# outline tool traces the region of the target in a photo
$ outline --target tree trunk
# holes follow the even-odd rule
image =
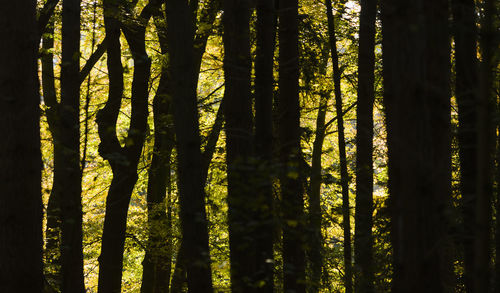
[[[36,1],[6,1],[0,11],[0,35],[6,40],[0,47],[0,125],[2,136],[0,143],[0,236],[0,292],[43,292],[42,240],[41,153],[40,154],[39,109],[40,99],[37,78],[37,51],[38,45],[35,13]]]
[[[129,20],[122,27],[131,51],[134,62],[134,68],[131,98],[131,112],[130,125],[125,142],[125,146],[121,146],[116,135],[116,125],[123,94],[123,68],[121,63],[120,34],[120,10],[126,7],[121,7],[113,0],[104,0],[105,28],[108,53],[109,95],[105,107],[98,112],[97,118],[98,130],[101,141],[99,148],[100,155],[110,163],[113,173],[113,177],[106,201],[106,213],[103,231],[101,253],[99,260],[99,280],[98,289],[99,293],[116,293],[121,291],[121,283],[125,237],[128,207],[132,192],[137,179],[137,167],[145,137],[148,113],[148,87],[150,71],[150,61],[145,48],[145,29],[152,12],[151,2],[144,6],[139,19]]]
[[[158,89],[153,102],[155,141],[151,165],[149,170],[147,199],[148,205],[148,227],[149,233],[146,251],[143,263],[143,275],[141,289],[141,293],[168,292],[171,269],[172,247],[171,238],[171,223],[168,218],[166,210],[169,203],[170,198],[166,198],[166,194],[169,193],[170,188],[171,156],[174,145],[174,138],[171,120],[171,112],[170,108],[168,79],[166,72],[162,72]]]
[[[250,0],[225,0],[224,5],[224,50],[225,94],[226,104],[225,109],[226,151],[228,190],[228,217],[231,272],[231,288],[233,292],[253,292],[256,287],[256,241],[255,236],[256,230],[255,217],[259,202],[253,198],[253,167],[252,159],[253,155],[251,85],[250,26]]]
[[[198,27],[204,29],[199,29],[194,40],[194,62],[195,66],[194,72],[199,72],[201,66],[203,54],[204,54],[208,39],[212,32],[211,28],[214,24],[215,19],[220,8],[221,3],[217,0],[212,0],[201,12],[200,19]],[[210,165],[223,124],[223,118],[224,98],[220,104],[216,117],[206,143],[202,157],[202,173],[203,186],[205,186]],[[185,256],[185,244],[181,241],[179,248],[178,257],[176,262],[172,279],[171,292],[181,292],[183,284],[186,282]],[[163,43],[164,50],[167,50],[166,30],[159,33],[160,43]],[[199,75],[195,74],[193,77],[193,83],[197,85]],[[170,68],[166,70],[170,72]]]
[[[456,74],[455,89],[455,95],[457,100],[459,123],[458,132],[460,167],[460,189],[462,201],[461,205],[463,220],[463,226],[462,241],[464,249],[464,276],[467,292],[473,292],[474,252],[475,219],[477,168],[477,160],[476,156],[477,146],[477,97],[479,88],[478,81],[476,37],[477,33],[473,0],[452,0],[453,21],[455,48],[455,70]]]
[[[53,184],[47,205],[46,214],[45,245],[44,256],[44,273],[48,283],[59,290],[61,288],[60,261],[61,221],[60,200],[59,196],[62,192],[58,192],[59,184]],[[46,114],[49,129],[53,137],[57,136],[57,111],[58,105],[55,85],[54,66],[53,61],[54,57],[52,51],[54,47],[54,21],[52,18],[47,25],[46,33],[43,35],[42,42],[41,62],[42,68],[42,84],[43,102],[47,105]],[[59,166],[61,158],[60,144],[54,143],[54,157],[53,161],[54,167]],[[54,172],[54,177],[53,182],[58,181],[59,172]]]
[[[340,168],[342,196],[343,231],[344,235],[344,266],[345,272],[344,274],[346,293],[352,293],[353,288],[352,281],[353,277],[351,239],[349,192],[349,181],[347,167],[347,162],[345,146],[345,140],[342,105],[341,84],[341,76],[336,41],[337,43],[334,20],[331,0],[326,0],[326,4],[328,23],[328,29],[333,68],[333,74],[335,101],[337,115],[338,135],[338,140],[340,163]]]
[[[311,292],[318,292],[321,284],[321,280],[323,264],[323,238],[321,229],[322,225],[321,196],[322,172],[322,162],[323,146],[326,130],[325,124],[328,101],[328,97],[326,93],[321,93],[320,100],[316,122],[316,126],[315,139],[313,143],[313,150],[312,154],[311,167],[309,201],[309,214],[311,234],[310,246],[311,246],[309,253],[311,264]]]
[[[167,63],[162,65],[159,84],[153,101],[154,127],[154,142],[152,159],[148,174],[147,202],[148,212],[148,229],[149,233],[143,263],[143,271],[141,287],[141,293],[152,293],[169,292],[169,287],[171,271],[172,251],[172,233],[170,209],[171,169],[171,157],[175,142],[171,113],[171,80],[169,76],[168,60]],[[154,17],[162,56],[167,54],[166,26],[160,22],[159,17]]]
[[[495,131],[492,110],[495,104],[496,96],[493,95],[493,75],[495,68],[493,67],[495,55],[498,54],[498,46],[495,46],[495,32],[499,29],[494,26],[493,19],[495,12],[495,2],[490,0],[484,0],[483,5],[484,13],[481,23],[480,45],[482,58],[480,66],[480,92],[478,101],[477,130],[477,179],[476,186],[477,190],[476,217],[476,234],[474,240],[474,292],[490,292],[491,286],[491,235],[492,213],[491,209],[493,188],[492,167]]]
[[[374,87],[375,47],[375,26],[377,7],[377,1],[371,0],[362,0],[361,7],[359,37],[358,80],[358,94],[356,134],[356,192],[354,249],[355,255],[355,293],[369,293],[374,292],[373,247],[373,237],[372,233],[373,223],[373,112],[373,106],[375,94]]]
[[[451,195],[451,142],[449,77],[450,73],[450,55],[448,27],[448,0],[433,1],[425,0],[406,2],[391,0],[382,0],[384,101],[386,113],[389,165],[389,181],[390,207],[392,214],[392,239],[394,263],[394,271],[392,287],[393,292],[452,292],[454,285],[449,254],[452,249],[448,229],[448,219]]]
[[[281,165],[280,183],[281,187],[283,234],[283,275],[284,293],[294,292],[298,293],[305,292],[305,255],[303,242],[304,224],[304,206],[301,165],[300,125],[299,78],[298,22],[298,0],[279,0],[279,74],[278,123],[279,149]]]
[[[177,153],[179,186],[181,226],[186,252],[186,262],[189,292],[212,292],[212,284],[209,249],[208,242],[208,231],[205,207],[205,195],[202,176],[202,157],[200,147],[199,124],[197,106],[197,86],[196,82],[198,73],[195,69],[194,56],[194,30],[188,3],[181,0],[167,1],[167,23],[169,30],[167,37],[170,56],[173,91],[173,111]]]
[[[257,253],[256,258],[257,265],[256,270],[256,282],[264,285],[258,287],[261,293],[272,293],[274,289],[273,233],[275,229],[273,190],[273,172],[272,167],[273,159],[273,97],[274,79],[273,74],[274,54],[276,39],[276,13],[274,0],[258,0],[257,5],[257,25],[256,29],[257,39],[257,44],[255,62],[255,155],[257,159],[257,165],[255,175],[257,190],[257,220],[259,224],[255,236]]]
[[[182,293],[183,285],[187,282],[186,267],[186,247],[188,247],[181,242],[178,251],[174,271],[172,275],[172,279],[170,291],[172,293]]]
[[[60,144],[61,158],[54,170],[59,172],[58,182],[54,181],[54,185],[58,185],[61,213],[61,271],[62,281],[61,292],[85,292],[83,269],[82,224],[82,205],[81,201],[82,183],[82,172],[80,166],[80,117],[79,113],[80,107],[80,64],[79,60],[80,40],[80,0],[63,0],[62,7],[62,50],[61,73],[61,100],[58,113],[58,128],[54,144]]]

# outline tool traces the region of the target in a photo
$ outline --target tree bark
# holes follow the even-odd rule
[[[106,214],[104,224],[101,248],[98,289],[99,293],[116,293],[121,291],[121,283],[125,237],[128,207],[132,192],[137,179],[137,166],[141,154],[147,127],[148,105],[148,86],[150,71],[150,61],[145,48],[145,29],[153,11],[151,6],[153,2],[147,4],[143,9],[139,18],[120,24],[120,10],[128,7],[121,7],[116,0],[104,0],[105,27],[108,57],[109,95],[105,107],[98,112],[97,118],[98,130],[101,141],[99,148],[100,155],[110,163],[113,173],[113,177],[106,201]],[[123,68],[121,62],[120,27],[122,27],[131,51],[134,62],[134,68],[131,98],[131,111],[130,126],[125,139],[125,144],[122,148],[116,134],[116,125],[123,94]]]
[[[355,257],[355,293],[369,293],[374,292],[373,247],[373,237],[372,233],[373,223],[373,111],[373,105],[375,96],[374,83],[375,53],[375,26],[377,7],[377,0],[361,0],[361,7],[359,37],[358,78],[358,96],[356,134],[356,191],[354,247]]]
[[[169,287],[171,271],[172,251],[172,231],[170,213],[171,157],[175,142],[171,109],[171,80],[167,63],[163,64],[157,91],[153,100],[154,128],[154,144],[151,165],[148,172],[147,204],[148,212],[148,228],[149,232],[143,265],[143,271],[141,287],[141,293],[152,293],[169,292]],[[157,23],[158,36],[162,55],[167,54],[166,27]]]
[[[2,137],[0,144],[0,236],[0,292],[42,292],[43,284],[42,241],[41,152],[40,154],[39,109],[40,99],[37,78],[37,51],[38,45],[36,21],[36,1],[5,1],[0,12],[0,35],[6,40],[0,47],[0,126]]]
[[[231,288],[233,292],[253,292],[257,286],[256,282],[256,241],[255,237],[256,229],[255,218],[259,202],[253,198],[253,182],[253,154],[251,86],[250,26],[250,0],[225,0],[223,4],[224,12],[224,62],[225,90],[224,94],[226,101],[225,111],[226,151],[228,190],[228,217],[231,272]]]
[[[480,78],[480,92],[477,105],[478,109],[477,122],[477,179],[476,186],[477,190],[476,217],[476,234],[474,240],[474,281],[473,292],[490,292],[491,288],[491,259],[492,254],[491,250],[492,202],[493,183],[492,172],[492,163],[493,158],[495,130],[492,110],[495,104],[496,98],[493,94],[493,76],[495,68],[493,67],[495,55],[498,54],[498,45],[495,47],[495,32],[499,28],[494,26],[493,18],[495,15],[495,2],[490,0],[485,0],[483,3],[484,14],[481,20],[480,43],[481,53],[482,60],[481,60],[479,76]]]
[[[394,269],[392,292],[452,292],[454,286],[449,253],[452,249],[448,230],[451,193],[451,130],[449,78],[450,72],[450,55],[448,25],[448,0],[433,1],[425,0],[406,2],[383,0],[382,5],[384,103],[386,115],[388,142],[390,207],[392,214],[392,229],[391,233],[393,249]]]
[[[321,280],[323,264],[323,249],[322,222],[321,199],[322,169],[322,164],[323,144],[326,132],[325,122],[328,103],[328,97],[326,93],[321,93],[316,123],[315,139],[313,143],[313,148],[311,166],[309,201],[309,214],[311,234],[311,247],[309,253],[311,264],[311,283],[310,288],[311,292],[318,292],[321,284]]]
[[[281,165],[280,183],[281,187],[283,234],[283,273],[284,293],[294,292],[298,293],[305,292],[305,254],[303,246],[304,226],[304,206],[301,165],[300,126],[299,77],[298,23],[298,0],[279,0],[279,75],[278,122],[279,149]]]
[[[207,44],[208,38],[212,33],[212,27],[221,4],[219,0],[214,0],[209,2],[205,8],[201,11],[200,20],[198,26],[198,31],[194,40],[194,61],[195,67],[194,72],[199,72],[201,67],[202,59]],[[223,126],[223,120],[224,98],[220,104],[216,117],[206,143],[202,156],[202,175],[203,185],[204,187],[207,179],[209,166],[213,156],[218,138]],[[183,284],[186,282],[185,255],[185,245],[182,241],[179,246],[177,259],[172,277],[171,292],[181,292]],[[167,43],[166,35],[167,31],[160,31],[159,34],[160,43],[163,43],[163,49],[167,51]],[[197,85],[199,74],[193,75],[193,83]],[[169,73],[172,70],[166,69]]]
[[[352,257],[351,238],[350,212],[349,197],[349,181],[347,167],[347,160],[345,146],[345,140],[342,105],[341,82],[341,76],[336,41],[337,43],[334,20],[331,0],[326,0],[326,4],[328,23],[329,40],[333,66],[333,75],[334,87],[335,103],[337,115],[338,137],[338,141],[340,162],[340,168],[342,196],[343,234],[344,232],[344,274],[346,293],[351,293],[353,289],[352,279],[353,279]]]
[[[463,220],[463,236],[462,241],[464,249],[464,272],[465,286],[468,292],[473,292],[474,252],[475,218],[477,170],[477,160],[476,156],[477,148],[477,97],[479,89],[478,80],[476,37],[477,32],[474,8],[474,1],[470,0],[452,0],[453,21],[455,48],[455,95],[457,100],[459,123],[458,131],[460,166],[460,189],[462,201],[461,205]]]
[[[59,172],[58,181],[54,181],[54,185],[58,185],[61,213],[61,275],[62,279],[61,292],[85,292],[83,269],[82,224],[82,205],[81,201],[82,183],[82,171],[80,167],[80,73],[80,0],[63,0],[62,7],[62,50],[61,73],[61,100],[58,106],[57,129],[54,143],[60,145],[60,159],[53,172]]]
[[[45,246],[44,255],[44,273],[48,283],[52,286],[59,289],[61,287],[60,264],[61,218],[59,192],[57,192],[59,185],[53,184],[48,201],[46,212]],[[52,18],[47,25],[46,32],[42,38],[41,66],[42,70],[41,76],[42,84],[43,101],[47,107],[46,114],[49,130],[53,137],[57,136],[56,132],[57,128],[56,122],[57,116],[57,108],[58,104],[55,86],[54,66],[53,61],[54,58],[52,50],[54,49],[54,21]],[[54,166],[59,166],[60,156],[60,144],[54,144]],[[59,177],[59,173],[55,173],[53,177]]]
[[[275,231],[275,223],[273,189],[273,116],[273,97],[274,79],[273,75],[274,59],[274,52],[276,45],[276,23],[277,17],[274,0],[258,0],[257,5],[257,17],[256,32],[257,42],[255,64],[255,154],[258,164],[255,170],[255,177],[257,189],[257,221],[260,225],[256,230],[256,260],[257,264],[256,271],[256,281],[259,285],[259,292],[270,293],[274,292],[274,268],[273,231]]]
[[[186,252],[186,260],[188,287],[190,292],[212,292],[212,284],[208,240],[208,231],[205,207],[205,195],[202,176],[202,157],[200,147],[199,124],[197,106],[197,86],[196,82],[198,73],[195,69],[194,56],[194,30],[188,3],[181,0],[173,0],[166,3],[167,21],[169,32],[167,36],[171,65],[171,72],[173,88],[173,111],[177,153],[179,186],[181,225]]]

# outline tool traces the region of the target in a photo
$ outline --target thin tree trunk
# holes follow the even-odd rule
[[[281,171],[280,178],[283,221],[283,274],[284,292],[291,292],[300,293],[305,292],[305,255],[303,242],[305,221],[304,216],[304,206],[301,164],[300,125],[299,78],[298,21],[298,0],[279,0],[279,75],[278,122],[279,150],[281,162]]]
[[[155,130],[155,141],[152,161],[149,172],[147,199],[148,205],[148,222],[149,236],[145,255],[143,263],[143,275],[141,289],[141,293],[158,292],[168,292],[171,269],[172,248],[171,237],[171,224],[166,213],[168,202],[166,198],[166,194],[170,188],[171,156],[174,145],[174,138],[171,117],[170,102],[168,101],[169,91],[167,72],[163,72],[160,78],[160,83],[153,102],[153,106]]]
[[[122,25],[119,20],[120,10],[127,7],[120,7],[115,0],[104,0],[105,27],[108,56],[109,88],[108,100],[104,108],[99,111],[97,117],[98,130],[101,141],[99,148],[100,155],[110,163],[113,173],[113,177],[106,201],[106,214],[104,224],[101,248],[98,289],[99,293],[116,293],[121,291],[121,284],[127,215],[129,203],[134,186],[137,180],[137,166],[142,150],[147,126],[148,108],[148,87],[150,71],[150,61],[145,48],[145,29],[153,11],[152,3],[148,3],[143,9],[139,18]],[[131,51],[134,62],[134,68],[132,88],[130,128],[125,139],[125,146],[121,146],[116,135],[116,125],[123,94],[123,68],[121,63],[120,30],[121,24]]]
[[[47,281],[50,285],[58,289],[61,287],[60,262],[61,221],[59,191],[57,193],[58,185],[53,184],[51,192],[48,201],[46,212],[45,246],[44,255],[44,270]],[[58,102],[55,86],[55,82],[53,58],[54,38],[53,40],[54,28],[54,21],[52,18],[47,25],[46,33],[43,35],[42,42],[41,62],[42,68],[42,90],[44,103],[48,106],[46,113],[49,129],[54,138],[57,134],[57,127],[56,123]],[[54,166],[59,166],[60,156],[60,145],[54,143],[54,158],[53,162]],[[59,173],[54,173],[54,177],[59,177]]]
[[[495,45],[495,29],[493,19],[495,12],[495,2],[490,0],[484,0],[483,5],[484,14],[481,23],[481,31],[480,44],[482,60],[480,66],[480,92],[478,101],[477,130],[477,179],[476,186],[477,190],[476,221],[476,233],[474,241],[474,292],[490,292],[491,286],[491,231],[492,213],[491,209],[493,188],[492,171],[492,164],[494,145],[495,130],[493,126],[493,119],[492,110],[495,104],[493,93],[493,87],[494,59],[499,47]]]
[[[5,1],[0,12],[0,34],[5,40],[0,47],[0,127],[2,135],[0,142],[0,272],[0,292],[43,292],[42,236],[41,157],[39,123],[40,116],[39,107],[40,99],[37,78],[37,50],[38,46],[36,20],[36,1]]]
[[[313,150],[312,154],[311,167],[309,201],[309,212],[311,235],[310,245],[311,245],[309,252],[311,264],[311,279],[310,292],[318,292],[321,284],[321,279],[323,264],[323,238],[321,229],[322,225],[321,196],[322,172],[322,162],[323,146],[326,130],[325,124],[328,101],[328,97],[326,93],[321,93],[316,123],[315,139],[313,143]]]
[[[335,101],[337,115],[338,135],[338,140],[340,163],[340,168],[342,196],[343,234],[344,232],[344,277],[346,293],[351,293],[353,289],[352,281],[353,277],[352,259],[351,238],[350,213],[349,196],[349,183],[347,167],[347,160],[345,146],[345,140],[342,105],[341,82],[341,76],[336,41],[337,43],[334,20],[331,0],[326,0],[326,4],[328,23],[329,40],[333,66],[333,74]]]
[[[369,293],[374,292],[373,247],[373,237],[372,233],[373,223],[373,111],[374,95],[375,97],[374,85],[375,49],[375,24],[377,8],[377,0],[361,0],[361,7],[359,37],[358,78],[358,96],[356,134],[356,192],[354,249],[355,255],[355,293]]]
[[[458,131],[460,166],[460,189],[462,201],[461,205],[463,220],[463,226],[462,241],[464,249],[464,276],[467,292],[473,292],[474,252],[475,218],[477,170],[477,160],[476,156],[477,146],[477,97],[479,88],[478,81],[476,37],[477,33],[473,0],[453,0],[452,4],[455,52],[455,70],[456,74],[455,85],[455,91],[458,107],[459,126]]]
[[[500,145],[500,135],[497,135],[496,140],[497,144],[496,157],[497,164],[496,169],[496,192],[497,198],[495,209],[496,207],[496,214],[495,237],[495,272],[494,277],[495,283],[493,292],[500,293],[500,216],[499,218],[500,210]],[[492,63],[494,68],[498,67],[500,60],[500,56],[496,55]],[[498,94],[500,91],[500,81],[498,80],[492,85],[494,90],[495,88]],[[497,102],[496,108],[496,113],[500,118],[500,102]],[[497,122],[496,125],[497,131],[500,131],[500,119],[497,118]],[[497,38],[495,43],[493,43],[493,49],[500,43],[500,39]],[[497,19],[493,18],[493,20],[498,22],[500,20],[497,15]],[[492,15],[496,15],[493,12]]]
[[[207,220],[205,208],[205,195],[202,176],[202,158],[200,147],[199,124],[197,106],[197,86],[196,82],[198,73],[195,69],[194,46],[194,30],[188,3],[181,0],[174,0],[166,2],[167,22],[169,32],[167,36],[171,66],[171,72],[173,88],[173,111],[177,152],[180,204],[181,228],[186,251],[186,262],[189,292],[212,292],[212,287]]]
[[[259,287],[259,292],[266,293],[274,293],[274,275],[273,234],[275,230],[275,224],[273,190],[273,172],[272,168],[273,160],[273,97],[274,79],[273,75],[274,53],[276,42],[276,13],[274,0],[257,0],[257,25],[256,29],[257,39],[257,44],[255,62],[255,153],[258,165],[256,169],[255,177],[258,194],[257,203],[258,207],[257,220],[260,226],[256,230],[256,251],[257,273],[256,282],[264,285]]]
[[[450,66],[450,55],[448,25],[448,0],[431,1],[425,0],[406,2],[391,0],[382,0],[384,101],[386,113],[388,143],[390,208],[392,213],[392,229],[391,233],[393,249],[394,269],[392,292],[452,292],[454,286],[449,253],[452,249],[448,232],[451,192],[451,113],[449,84]]]
[[[175,139],[171,114],[171,80],[169,76],[168,60],[166,64],[162,64],[160,79],[153,103],[154,125],[154,144],[151,165],[149,169],[147,196],[148,214],[148,228],[149,234],[143,262],[143,271],[141,287],[141,293],[152,293],[169,292],[172,261],[172,231],[170,213],[171,165],[171,156],[175,143]],[[154,16],[162,55],[167,54],[166,26],[160,22],[159,17]]]
[[[496,203],[495,207],[496,211],[495,239],[495,258],[494,291],[496,293],[500,293],[500,216],[500,178],[500,134],[497,134],[496,141],[496,179]],[[496,108],[496,112],[500,117],[500,102],[497,102]],[[498,119],[496,125],[497,132],[500,130],[500,119]],[[500,89],[498,81],[497,82],[497,90]]]
[[[59,185],[61,210],[61,271],[62,281],[61,292],[85,292],[83,269],[82,222],[82,205],[81,201],[82,183],[82,172],[80,166],[80,83],[79,79],[80,73],[79,58],[80,48],[80,0],[63,0],[62,7],[62,50],[61,73],[61,101],[59,105],[58,136],[55,137],[55,144],[61,144],[61,159],[55,169],[60,172],[59,181],[53,184]]]

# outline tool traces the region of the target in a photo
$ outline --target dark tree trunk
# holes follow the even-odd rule
[[[40,99],[37,78],[37,51],[38,45],[35,9],[36,1],[8,1],[3,3],[0,12],[0,34],[5,40],[0,47],[0,125],[2,136],[0,143],[0,236],[0,292],[42,292],[43,283],[42,244],[41,160],[39,122],[40,117],[39,108]]]
[[[147,202],[148,212],[148,226],[149,234],[143,262],[143,271],[141,287],[141,293],[154,293],[169,292],[169,287],[171,271],[172,249],[172,234],[171,220],[169,216],[170,209],[171,163],[171,157],[175,142],[173,123],[171,115],[171,88],[168,64],[163,64],[157,91],[153,100],[154,128],[154,143],[152,159],[148,174]],[[156,24],[159,40],[162,55],[167,54],[166,35],[166,29],[162,24]]]
[[[125,237],[128,207],[132,192],[137,179],[137,166],[142,150],[147,126],[148,106],[148,86],[150,71],[150,61],[145,48],[145,29],[152,12],[151,2],[144,7],[138,20],[127,21],[123,26],[120,22],[120,10],[127,7],[120,7],[116,0],[104,0],[104,6],[106,39],[108,55],[109,95],[105,107],[98,112],[97,120],[100,139],[99,154],[110,163],[113,173],[113,177],[106,201],[106,214],[104,224],[101,248],[98,291],[102,293],[116,293],[121,291],[121,283]],[[122,100],[123,90],[123,68],[121,63],[120,28],[121,24],[131,51],[134,62],[134,68],[131,98],[131,112],[130,125],[125,142],[125,146],[121,146],[116,135],[116,124]]]
[[[53,184],[51,192],[48,201],[46,212],[45,246],[44,255],[44,273],[48,283],[53,287],[58,289],[61,287],[60,264],[61,218],[60,203],[58,185]],[[46,115],[50,131],[53,137],[57,136],[57,126],[56,124],[58,103],[55,85],[54,66],[53,61],[54,57],[52,51],[54,47],[54,41],[53,37],[54,31],[54,21],[52,18],[47,25],[46,33],[43,35],[42,42],[41,62],[42,68],[42,90],[44,103],[47,105]],[[59,165],[61,158],[60,144],[54,144],[54,167]],[[55,173],[53,182],[55,182],[60,173]]]
[[[496,140],[497,145],[496,154],[496,159],[497,163],[496,168],[496,207],[496,214],[495,237],[495,271],[493,276],[494,280],[494,293],[500,293],[500,215],[500,148],[500,135],[497,135]],[[492,62],[492,67],[495,68],[499,66],[500,60],[500,56],[496,55]],[[497,91],[497,94],[500,90],[500,81],[493,79],[493,89]],[[500,102],[497,101],[496,110],[496,117],[500,117]],[[492,45],[493,48],[498,47],[500,40],[498,37]],[[496,123],[496,127],[497,131],[500,131],[500,119],[497,118]],[[492,21],[496,22],[500,21],[497,15],[496,19],[492,17]],[[499,10],[495,9],[494,12],[489,12],[493,15]]]
[[[177,255],[174,271],[172,275],[172,279],[170,291],[172,293],[182,293],[183,286],[187,282],[186,265],[186,248],[187,246],[182,244],[181,241]]]
[[[326,132],[325,122],[328,103],[328,97],[326,93],[321,93],[316,123],[315,139],[313,145],[309,191],[309,217],[311,233],[309,256],[311,263],[311,279],[310,292],[318,292],[321,284],[321,280],[323,264],[323,238],[321,230],[322,224],[321,197],[322,171],[322,164],[323,144]]]
[[[226,100],[225,111],[226,151],[228,190],[228,217],[231,272],[231,288],[233,292],[253,292],[256,287],[256,242],[255,235],[256,231],[255,216],[259,202],[254,198],[253,188],[254,184],[252,159],[253,155],[251,85],[250,27],[250,0],[225,0],[223,4],[224,12],[224,61],[225,91],[224,95]]]
[[[194,46],[194,29],[188,3],[181,0],[167,1],[167,24],[170,32],[167,36],[171,68],[173,99],[173,111],[177,153],[179,185],[181,226],[186,253],[186,263],[189,292],[212,292],[212,284],[208,240],[208,231],[205,207],[205,195],[202,174],[202,157],[200,147],[199,124],[197,106],[197,77],[198,73],[195,69]]]
[[[59,0],[47,0],[39,11],[37,11],[37,40],[40,40],[45,32],[48,30],[51,25],[54,26],[51,23],[51,19],[54,13],[56,7],[59,2]]]
[[[374,95],[375,97],[374,85],[375,49],[375,26],[377,7],[377,0],[361,0],[361,7],[359,37],[358,78],[358,94],[356,134],[356,192],[354,249],[355,255],[355,293],[369,293],[374,292],[373,247],[373,237],[372,233],[373,223],[373,111]]]
[[[201,65],[202,59],[208,39],[212,32],[211,28],[213,25],[217,14],[220,9],[221,1],[214,0],[209,2],[205,9],[201,11],[200,19],[198,27],[203,28],[198,31],[194,40],[194,62],[195,66],[194,72],[199,72]],[[204,187],[207,179],[208,171],[216,146],[217,141],[223,125],[223,114],[224,100],[222,100],[220,105],[211,131],[207,139],[204,151],[202,155],[202,169],[201,173]],[[172,278],[171,292],[181,292],[182,287],[187,280],[185,262],[185,244],[181,242]],[[159,34],[160,43],[164,50],[167,50],[166,30]],[[197,85],[199,74],[193,75],[193,83]],[[170,68],[166,70],[170,73]]]
[[[338,140],[340,163],[340,168],[342,196],[342,206],[344,242],[344,274],[346,293],[351,293],[353,289],[352,279],[353,279],[352,257],[351,240],[350,213],[349,198],[349,181],[347,167],[347,160],[345,146],[345,140],[342,105],[341,84],[341,76],[336,41],[337,43],[334,20],[331,0],[326,0],[326,4],[328,23],[329,40],[333,66],[333,75],[335,102],[337,115],[338,135]]]
[[[454,286],[451,269],[451,261],[449,254],[451,250],[448,229],[449,202],[451,197],[451,142],[449,77],[450,73],[450,55],[448,25],[448,0],[433,1],[425,0],[406,2],[391,0],[382,0],[382,6],[384,81],[384,100],[386,116],[388,143],[390,208],[392,213],[392,239],[394,263],[394,271],[392,287],[393,292],[452,292]]]
[[[299,79],[298,20],[298,0],[279,0],[279,78],[278,123],[279,149],[281,165],[280,183],[281,187],[283,234],[283,275],[284,293],[294,292],[298,293],[305,292],[305,255],[303,242],[305,221],[304,216],[304,206],[301,163],[300,126]]]
[[[473,292],[474,258],[474,245],[476,205],[477,159],[476,155],[477,147],[477,97],[479,89],[478,80],[476,37],[477,33],[473,0],[453,0],[452,4],[455,51],[455,69],[456,75],[455,94],[457,101],[459,122],[458,131],[460,166],[460,181],[461,205],[463,220],[462,242],[464,249],[464,279],[467,292]]]
[[[500,177],[500,135],[497,135],[496,140],[496,167],[495,172],[496,180],[496,190],[495,188],[496,196],[496,203],[495,207],[496,211],[495,240],[495,268],[494,277],[494,293],[500,293],[500,215]],[[496,112],[500,117],[500,102],[497,102],[496,108]],[[500,119],[498,119],[496,125],[497,132],[500,130]],[[497,80],[497,90],[500,90],[500,84]],[[497,65],[499,60],[497,58]]]
[[[61,99],[58,111],[57,123],[59,128],[54,143],[59,145],[60,159],[54,170],[59,172],[59,181],[54,181],[54,185],[58,185],[61,213],[61,275],[62,279],[61,292],[85,292],[83,269],[82,225],[82,205],[81,201],[82,183],[82,172],[80,166],[80,117],[79,113],[80,107],[80,68],[79,64],[80,48],[80,0],[63,0],[62,7],[62,49],[61,72]]]
[[[170,187],[170,174],[171,168],[170,161],[174,143],[174,138],[171,120],[169,112],[168,90],[163,83],[165,83],[163,72],[158,90],[154,99],[153,106],[155,129],[155,143],[153,156],[149,172],[147,202],[148,200],[148,222],[149,236],[143,266],[143,277],[142,281],[141,292],[168,292],[171,268],[172,249],[171,238],[171,224],[166,211],[170,200],[166,196]]]
[[[256,283],[264,283],[259,288],[259,292],[270,293],[274,291],[274,278],[273,234],[275,223],[273,208],[273,172],[272,168],[273,146],[273,96],[274,80],[273,76],[274,54],[276,39],[276,13],[274,0],[258,0],[257,5],[257,25],[256,29],[257,39],[255,66],[255,153],[258,165],[255,171],[257,191],[257,221],[259,225],[256,230],[256,271]]]
[[[498,45],[495,46],[495,33],[498,38],[498,27],[494,27],[493,17],[495,17],[495,1],[485,0],[483,4],[484,15],[481,21],[480,41],[481,55],[482,58],[480,66],[480,93],[478,101],[477,130],[477,180],[476,184],[477,188],[476,222],[474,244],[474,292],[490,292],[491,286],[491,235],[492,213],[491,209],[493,188],[492,167],[494,144],[495,130],[492,110],[495,104],[496,98],[493,93],[494,59],[498,52]]]

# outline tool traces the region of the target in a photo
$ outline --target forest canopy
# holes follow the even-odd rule
[[[194,293],[227,292],[241,293],[392,292],[460,292],[475,293],[500,292],[500,2],[489,0],[36,0],[3,1],[0,11],[0,161],[0,292]]]

